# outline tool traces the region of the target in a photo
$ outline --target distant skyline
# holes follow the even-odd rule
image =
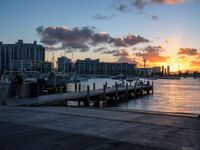
[[[116,61],[121,62],[138,62],[141,66],[143,63],[143,59],[147,59],[147,65],[152,66],[170,65],[172,71],[193,69],[194,70],[200,70],[200,16],[200,0],[100,0],[57,0],[2,0],[0,3],[0,17],[1,21],[0,36],[0,41],[7,43],[15,43],[18,39],[22,39],[26,43],[36,41],[47,48],[46,55],[48,60],[51,60],[52,54],[54,50],[55,58],[64,54],[71,59],[73,51],[73,59],[83,59],[88,57],[94,59],[98,58],[106,62]]]

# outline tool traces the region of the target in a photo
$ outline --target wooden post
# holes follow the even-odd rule
[[[78,102],[78,106],[80,107],[80,99]]]
[[[95,92],[95,81],[93,84],[93,89]]]
[[[148,80],[147,83],[147,94],[149,95],[150,82]]]
[[[142,97],[143,93],[143,83],[140,88],[140,94]]]
[[[81,89],[81,83],[79,83],[78,90],[80,93]]]
[[[2,84],[1,93],[1,98],[0,96],[1,100],[1,105],[7,105],[6,100],[7,94],[6,96],[7,92],[6,85],[5,83]]]
[[[152,94],[154,94],[154,84],[152,80]]]
[[[128,83],[126,83],[126,99],[128,99]]]
[[[136,89],[137,87],[136,86],[137,82],[135,82],[134,85],[134,94],[137,95],[137,90]]]
[[[75,80],[75,92],[77,92],[77,82]]]
[[[115,89],[116,87],[115,95],[115,100],[119,99],[118,98],[118,85],[116,81],[115,84]]]
[[[91,86],[87,85],[87,97],[84,103],[85,106],[89,106],[90,96],[90,87]]]
[[[106,107],[106,82],[103,86],[103,107]]]

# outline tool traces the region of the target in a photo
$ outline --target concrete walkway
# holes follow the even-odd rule
[[[163,114],[159,114],[140,112],[127,112],[123,111],[87,108],[56,107],[0,107],[0,149],[148,149],[169,149],[192,150],[200,150],[200,119],[197,117],[191,117],[175,116]]]

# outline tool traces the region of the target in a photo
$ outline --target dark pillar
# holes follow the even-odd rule
[[[96,85],[95,87],[95,81],[93,84],[93,88],[94,92],[95,90]]]

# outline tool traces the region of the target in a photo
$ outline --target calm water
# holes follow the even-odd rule
[[[167,112],[196,113],[200,114],[200,80],[191,78],[183,78],[180,80],[155,80],[154,83],[154,94],[152,95],[142,97],[135,99],[124,101],[119,102],[112,105],[112,107],[116,107],[122,109],[144,110],[152,111]],[[83,81],[82,84],[82,89],[85,90],[87,85],[89,85],[92,87],[93,82],[95,82],[97,88],[102,88],[104,83],[107,82],[109,87],[115,84],[115,81],[119,82],[118,83],[122,82],[117,80],[107,79],[90,79],[87,81]]]

